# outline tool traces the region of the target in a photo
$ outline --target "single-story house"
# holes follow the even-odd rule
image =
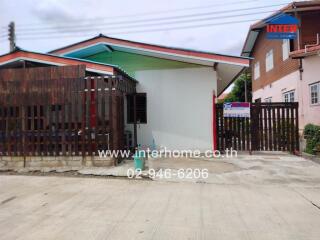
[[[21,74],[28,78],[43,78],[42,74],[46,74],[47,81],[54,77],[64,79],[68,84],[64,85],[63,81],[57,82],[64,96],[52,97],[49,104],[53,104],[49,114],[55,113],[53,119],[40,120],[46,116],[40,101],[46,101],[47,97],[42,95],[34,95],[36,99],[33,103],[35,108],[29,112],[29,106],[21,106],[27,114],[26,118],[34,120],[30,125],[30,130],[37,128],[41,130],[53,128],[77,132],[70,135],[55,133],[61,140],[65,142],[76,135],[86,134],[87,128],[91,126],[95,129],[82,139],[75,138],[75,142],[82,142],[91,141],[89,149],[93,146],[93,142],[101,133],[101,128],[112,129],[117,132],[117,136],[112,138],[114,146],[124,146],[123,141],[127,141],[123,135],[129,136],[136,131],[137,135],[137,143],[145,147],[165,147],[171,150],[197,150],[204,151],[212,148],[214,139],[213,135],[214,127],[213,104],[215,104],[215,96],[219,96],[249,65],[249,59],[245,57],[232,56],[207,52],[136,42],[99,35],[93,38],[54,50],[49,53],[35,53],[18,49],[13,52],[0,57],[0,81],[7,89],[9,85],[5,78],[11,78],[14,84],[19,84],[24,95],[23,84],[15,82]],[[70,103],[70,111],[74,112],[71,103],[77,103],[78,96],[83,96],[84,102],[81,108],[77,107],[76,113],[93,115],[89,119],[82,119],[86,123],[81,125],[81,120],[79,116],[69,118],[67,113],[60,116],[56,109],[64,111],[64,107],[57,106],[51,101],[59,101],[69,94],[66,90],[70,89],[73,94],[80,93]],[[104,107],[108,100],[101,95],[104,90],[115,90],[119,93],[116,97],[111,94],[110,99],[114,107],[108,121],[102,118],[106,115],[106,109],[102,110],[100,103],[95,106],[95,99],[100,99]],[[42,132],[37,135],[38,145],[30,147],[32,151],[37,151],[42,149],[47,141],[52,141],[50,133]],[[81,87],[73,85],[70,76],[74,78],[89,78]],[[59,69],[52,66],[71,66],[83,66],[80,70],[74,69]],[[45,85],[35,84],[30,89],[44,89]],[[41,67],[49,67],[49,73],[35,70]],[[54,144],[58,146],[58,151],[68,151],[68,147],[59,147],[62,144]],[[109,77],[116,77],[117,80],[102,80]],[[19,106],[13,109],[19,116]],[[15,139],[11,141],[13,147],[17,141],[23,141]],[[50,125],[50,121],[57,121],[55,126]],[[71,145],[71,150],[81,145]],[[81,126],[81,130],[75,129],[77,125]],[[33,90],[32,94],[39,94],[39,92]],[[4,142],[4,146],[12,146]],[[84,83],[79,80],[78,85]],[[50,140],[45,140],[48,135]],[[115,112],[116,107],[119,111]]]
[[[88,60],[96,62],[117,65],[138,81],[137,90],[140,103],[137,107],[138,133],[138,143],[144,146],[166,147],[172,150],[190,149],[195,150],[207,150],[212,148],[213,140],[213,121],[212,110],[214,93],[218,96],[226,89],[249,64],[248,58],[187,49],[169,47],[120,39],[99,35],[99,36],[51,51],[50,54]],[[126,115],[125,127],[128,131],[133,131],[132,119]]]

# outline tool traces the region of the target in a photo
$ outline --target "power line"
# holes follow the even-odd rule
[[[224,0],[221,1],[224,3],[217,3],[209,5],[197,6],[193,7],[181,8],[164,10],[156,11],[141,12],[130,14],[124,15],[120,15],[108,17],[101,17],[88,19],[76,20],[75,21],[79,22],[95,21],[99,20],[112,19],[122,18],[135,17],[139,17],[143,15],[143,16],[154,15],[165,13],[176,12],[187,11],[199,9],[203,9],[213,7],[221,6],[234,5],[252,2],[257,2],[260,0],[247,0],[237,1],[227,2]],[[28,23],[24,24],[20,24],[20,26],[28,26],[33,25],[31,26],[43,25],[40,23]],[[55,21],[55,23],[64,23],[65,25],[65,21]],[[6,28],[8,27],[3,27]]]
[[[202,18],[194,20],[180,20],[163,23],[150,23],[126,26],[118,27],[113,26],[113,27],[108,26],[108,30],[115,29],[124,29],[133,28],[150,27],[156,26],[177,24],[194,22],[199,22],[218,19],[229,18],[239,17],[266,13],[275,12],[273,11],[263,11],[259,12],[249,13],[244,14],[228,15],[217,17],[218,16],[212,17]],[[31,35],[39,35],[48,34],[46,35],[61,33],[61,32],[57,31],[41,31],[33,32],[21,33],[20,31],[20,35],[26,36]],[[73,29],[66,31],[69,33],[76,33],[82,31],[87,31],[91,32],[93,31],[104,30],[104,28],[102,27],[96,27],[92,28]]]
[[[114,32],[106,33],[106,35],[112,35],[127,34],[142,33],[155,32],[160,31],[179,30],[193,28],[198,28],[216,26],[226,25],[231,24],[235,24],[249,22],[258,21],[263,19],[251,19],[249,20],[235,21],[206,24],[193,25],[176,27],[166,28],[151,29],[145,30],[136,31],[118,32]],[[25,40],[45,39],[59,38],[64,37],[64,38],[81,37],[88,36],[92,34],[71,35],[66,35],[64,36],[60,34],[61,35],[51,36],[46,36],[34,38],[32,37],[23,37],[18,39]]]
[[[8,30],[6,31],[0,32],[0,38],[4,36],[8,36]]]
[[[97,25],[103,25],[103,26],[112,24],[113,25],[129,24],[136,23],[141,23],[153,21],[158,21],[173,20],[187,18],[197,17],[202,16],[206,16],[216,14],[228,13],[233,12],[240,12],[250,10],[254,10],[272,7],[281,6],[285,4],[283,3],[284,4],[279,4],[267,5],[255,7],[244,8],[229,10],[218,11],[214,11],[202,13],[192,14],[173,16],[162,17],[145,19],[133,20],[122,21],[114,22],[101,23]],[[57,27],[40,27],[36,28],[32,27],[18,28],[16,29],[22,32],[22,30],[26,32],[31,31],[40,30],[57,29],[58,25]],[[80,27],[88,27],[92,28],[92,27],[91,23],[90,25],[86,24],[87,25],[69,25],[61,27],[60,26],[61,31],[63,29],[75,28]]]

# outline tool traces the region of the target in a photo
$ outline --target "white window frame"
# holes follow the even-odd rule
[[[290,40],[288,39],[283,39],[282,48],[282,53],[283,61],[287,60],[289,58],[290,48]]]
[[[293,90],[283,93],[283,101],[286,102],[295,102],[295,90]]]
[[[274,56],[273,58],[274,52],[273,54],[273,49],[269,50],[266,54],[266,72],[267,72],[273,69],[274,67]]]
[[[272,97],[267,97],[266,99],[265,97],[265,102],[270,103],[272,102]]]
[[[258,80],[256,79],[260,78],[260,64],[261,63],[257,62],[254,64],[254,80]]]
[[[310,104],[313,105],[319,105],[320,103],[320,82],[316,82],[318,83],[314,83],[309,85],[310,91]],[[315,91],[316,97],[315,99],[317,100],[313,103],[312,100],[313,102],[313,95],[312,97],[313,91],[312,93],[313,88],[316,88],[316,93]]]

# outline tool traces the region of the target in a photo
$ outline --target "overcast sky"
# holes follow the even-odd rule
[[[0,28],[0,37],[8,33],[6,29],[10,21],[15,21],[17,32],[17,45],[24,49],[39,52],[45,52],[92,37],[100,33],[121,38],[158,44],[209,51],[228,54],[239,55],[249,27],[255,21],[194,28],[167,30],[152,32],[125,33],[128,32],[182,26],[198,25],[259,19],[267,16],[271,13],[262,13],[254,15],[239,16],[231,18],[225,18],[226,15],[237,15],[256,12],[270,11],[278,9],[282,6],[277,6],[237,12],[232,10],[279,4],[290,2],[286,0],[203,0],[196,1],[192,0],[164,0],[160,1],[140,0],[119,0],[115,1],[87,0],[0,0]],[[153,18],[165,18],[170,17],[170,21],[184,19],[190,22],[174,24],[164,24],[160,22],[138,21]],[[0,40],[0,55],[9,51],[9,42],[3,36]],[[87,26],[83,30],[69,33],[62,28],[83,25]],[[135,21],[140,27],[133,27],[129,24],[116,24],[120,22],[126,22]],[[199,22],[195,21],[203,17],[210,17],[214,19]],[[178,17],[191,14],[199,14],[191,18],[180,18]],[[157,23],[159,25],[145,27],[140,25]],[[100,28],[89,32],[88,28]],[[208,14],[217,11],[221,13]],[[113,35],[117,31],[122,33]],[[172,18],[178,16],[176,20]]]

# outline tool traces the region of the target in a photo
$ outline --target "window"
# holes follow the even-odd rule
[[[269,98],[265,98],[265,102],[269,103],[272,102],[272,97],[267,97]]]
[[[290,39],[289,42],[289,50],[290,48],[289,52],[291,52],[295,50],[294,47],[294,39]]]
[[[256,62],[254,65],[254,78],[255,80],[259,78],[260,76],[260,66],[259,62]]]
[[[274,66],[273,61],[273,50],[271,50],[267,52],[266,57],[266,70],[267,72],[271,70],[271,68],[272,70]]]
[[[282,45],[282,51],[283,61],[284,61],[289,58],[290,48],[290,40],[288,39],[284,39]]]
[[[317,104],[319,104],[320,103],[319,99],[320,95],[320,82],[310,85],[310,91],[311,103],[312,105]]]
[[[295,100],[294,91],[288,91],[290,92],[283,93],[284,102],[294,102]]]
[[[141,123],[147,123],[147,111],[146,106],[147,108],[147,102],[146,93],[137,93],[136,96],[136,119],[138,124]],[[133,95],[128,95],[127,98],[127,122],[130,123],[134,123],[134,99]]]

